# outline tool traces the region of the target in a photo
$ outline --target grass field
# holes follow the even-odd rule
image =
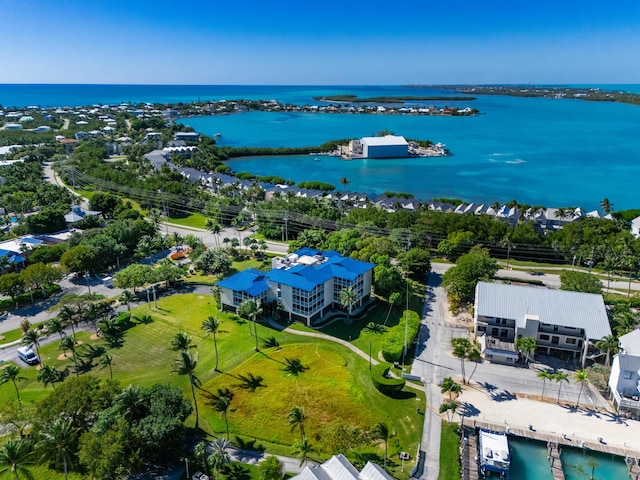
[[[459,457],[460,445],[460,438],[458,434],[458,425],[455,423],[444,422],[443,420],[442,425],[440,451],[440,459],[439,480],[459,480],[461,477],[461,469]]]
[[[205,225],[206,221],[209,217],[207,217],[199,213],[192,213],[186,216],[173,216],[169,217],[169,223],[180,225],[182,226],[200,229],[206,229]]]
[[[208,433],[222,435],[225,431],[224,422],[219,413],[205,403],[205,392],[228,387],[234,394],[228,417],[232,441],[236,435],[246,440],[256,440],[271,452],[289,455],[292,443],[299,439],[297,430],[292,431],[286,422],[287,414],[295,404],[304,407],[308,418],[305,427],[306,434],[319,452],[315,456],[320,460],[330,455],[322,450],[322,438],[325,426],[338,417],[353,426],[370,427],[383,420],[396,435],[389,442],[390,457],[401,450],[412,451],[421,438],[423,416],[416,414],[416,407],[425,405],[424,393],[419,390],[407,389],[398,399],[379,394],[369,378],[368,362],[344,347],[333,342],[278,331],[261,324],[256,325],[259,339],[275,337],[280,346],[254,352],[255,341],[250,332],[250,323],[229,314],[217,312],[212,297],[196,294],[180,294],[158,300],[158,308],[149,309],[146,305],[131,309],[134,317],[151,314],[152,322],[135,324],[124,334],[122,347],[110,349],[101,339],[91,339],[92,332],[78,332],[78,338],[82,343],[77,350],[85,356],[97,356],[106,349],[113,356],[113,375],[123,386],[134,384],[146,386],[168,382],[182,388],[187,398],[192,399],[187,379],[172,372],[177,354],[169,349],[170,339],[181,330],[192,335],[199,359],[196,374],[204,386],[198,394],[202,428]],[[18,384],[23,401],[37,400],[52,390],[36,381],[37,369],[21,365],[21,374],[28,379]],[[221,373],[214,372],[215,356],[213,339],[200,330],[201,323],[211,312],[222,321],[217,335]],[[58,340],[40,349],[43,361],[59,368],[72,368],[72,361],[61,357]],[[297,376],[288,375],[283,370],[285,358],[300,360],[306,369]],[[262,385],[251,391],[242,387],[239,375],[263,376]],[[0,385],[0,399],[16,398],[13,383]],[[99,368],[95,357],[90,373],[104,379],[109,375],[108,370]],[[186,425],[193,425],[195,419],[192,415]],[[373,453],[380,455],[383,449],[379,446]]]

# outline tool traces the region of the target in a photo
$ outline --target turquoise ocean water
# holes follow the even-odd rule
[[[340,178],[348,177],[350,189],[367,193],[390,191],[413,193],[417,198],[452,197],[479,202],[518,200],[525,203],[549,206],[580,206],[588,210],[597,208],[602,197],[610,198],[616,209],[640,208],[637,185],[640,174],[640,107],[621,104],[480,95],[476,101],[450,101],[449,105],[477,107],[483,114],[476,117],[443,117],[282,113],[253,112],[231,115],[182,119],[181,121],[208,135],[222,133],[220,144],[238,146],[290,146],[317,145],[331,139],[367,136],[385,129],[406,137],[444,142],[453,153],[453,157],[439,158],[346,161],[337,158],[321,157],[319,162],[308,156],[246,158],[228,162],[234,170],[279,175],[296,181],[319,180],[339,185]],[[313,96],[350,93],[361,96],[400,95],[422,96],[452,94],[442,89],[412,89],[396,86],[254,86],[0,85],[0,105],[61,105],[114,104],[130,101],[167,102],[245,98],[278,100],[285,103],[318,104]],[[640,85],[607,85],[601,88],[640,92]]]

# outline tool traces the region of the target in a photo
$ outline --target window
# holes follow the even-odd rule
[[[623,378],[628,380],[632,378],[633,372],[631,371],[624,371]]]
[[[568,344],[575,345],[576,343],[576,339],[574,338],[568,338],[565,340],[566,344]]]
[[[542,334],[540,336],[540,340],[544,341],[548,341],[550,337],[548,336],[550,335]]]

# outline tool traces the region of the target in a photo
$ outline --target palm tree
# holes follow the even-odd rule
[[[619,312],[614,314],[614,321],[615,325],[614,330],[619,337],[627,334],[634,330],[635,326],[636,320],[631,313],[627,311],[628,312]]]
[[[458,396],[462,390],[462,388],[459,383],[455,382],[451,377],[447,377],[443,379],[441,387],[441,393],[443,394],[449,392],[449,399],[451,403],[453,400],[452,396],[454,392],[456,396]]]
[[[15,388],[17,396],[18,402],[20,404],[20,396],[18,387],[17,382],[27,380],[27,378],[20,375],[20,368],[16,365],[10,364],[3,368],[0,374],[0,385],[1,385],[10,381],[12,382]]]
[[[68,468],[70,461],[70,456],[73,454],[77,436],[77,432],[73,427],[71,422],[62,418],[58,418],[40,433],[40,439],[36,446],[41,452],[44,458],[48,459],[49,461],[54,460],[55,463],[62,462],[65,479],[68,479]]]
[[[544,393],[547,379],[548,380],[550,380],[554,378],[554,374],[548,370],[540,370],[542,371],[538,371],[536,376],[543,379],[543,385],[541,397],[541,401],[544,397]]]
[[[195,424],[195,429],[198,430],[199,424],[198,406],[195,391],[195,386],[200,384],[200,382],[194,373],[197,366],[197,353],[193,354],[185,350],[181,350],[180,355],[175,362],[176,367],[174,371],[180,375],[188,375],[194,402],[196,419]]]
[[[613,209],[613,205],[608,198],[604,198],[600,203],[600,206],[605,214],[610,214]]]
[[[310,453],[315,450],[311,443],[308,441],[307,437],[303,437],[302,441],[297,441],[293,444],[292,449],[292,453],[296,455],[301,459],[300,466],[304,465],[307,461]]]
[[[287,416],[287,424],[291,426],[291,432],[297,427],[299,427],[301,438],[301,442],[304,438],[304,422],[307,418],[303,407],[298,406],[294,406]]]
[[[595,346],[601,351],[606,351],[606,359],[605,361],[606,365],[610,365],[610,355],[618,352],[618,340],[615,336],[611,335],[607,335],[597,342]]]
[[[39,340],[40,336],[37,331],[33,329],[30,329],[26,332],[25,332],[22,338],[21,344],[29,346],[34,345],[36,349],[37,357],[41,359],[39,349],[40,344]]]
[[[230,444],[228,440],[218,437],[216,437],[211,444],[212,453],[209,458],[209,462],[217,474],[218,479],[222,470],[230,463],[231,459],[229,454],[227,450]]]
[[[347,185],[351,182],[345,177],[343,177],[339,180],[345,189],[346,189]]]
[[[151,209],[148,213],[149,220],[152,225],[153,225],[154,229],[154,230],[158,230],[160,224],[161,216],[161,212],[157,209],[153,208],[155,209]]]
[[[171,234],[171,239],[173,244],[177,247],[183,244],[184,239],[182,235],[178,232],[176,231]]]
[[[339,294],[339,298],[341,306],[348,309],[348,319],[350,319],[351,311],[352,313],[352,308],[355,303],[358,299],[358,295],[356,290],[352,287],[347,287],[340,290]]]
[[[254,324],[255,338],[255,351],[258,352],[259,350],[258,343],[257,324],[256,319],[257,315],[262,314],[262,309],[259,303],[255,300],[248,299],[242,302],[238,308],[238,312],[241,316],[245,316],[248,318],[252,318]]]
[[[50,383],[55,390],[55,383],[61,380],[61,373],[54,367],[50,365],[42,364],[37,376],[37,380],[42,383],[43,383],[46,388]]]
[[[201,441],[194,447],[194,456],[195,460],[201,464],[204,470],[205,475],[209,476],[209,472],[208,449],[207,442]]]
[[[380,422],[373,427],[372,432],[373,437],[384,441],[385,452],[384,461],[384,468],[386,469],[388,454],[388,440],[390,437],[390,431],[388,427],[385,422]]]
[[[68,305],[64,305],[60,310],[58,317],[65,328],[69,326],[72,331],[72,336],[75,342],[75,326],[77,322],[77,312],[72,306]]]
[[[100,363],[102,367],[100,368],[109,368],[110,378],[111,379],[113,379],[112,371],[113,357],[108,353],[104,353],[100,358]]]
[[[0,475],[8,471],[15,480],[20,480],[22,477],[31,480],[35,478],[33,474],[27,467],[36,463],[33,457],[33,449],[31,443],[22,439],[17,440],[9,440],[5,443],[0,451]]]
[[[214,408],[214,409],[222,414],[225,421],[226,428],[227,440],[229,439],[229,428],[227,412],[228,412],[233,396],[233,393],[227,388],[223,390],[219,388],[216,394],[211,394],[211,404]]]
[[[66,351],[69,350],[72,354],[72,360],[75,366],[75,372],[77,377],[79,377],[79,372],[76,355],[76,345],[74,339],[70,337],[65,335],[60,342],[60,347],[62,348],[66,357]]]
[[[136,300],[136,296],[129,290],[124,290],[121,295],[120,294],[119,300],[121,304],[126,304],[129,313],[131,312],[131,308],[130,306],[131,302],[135,301]]]
[[[217,248],[220,248],[219,241],[219,235],[222,230],[221,226],[216,220],[212,219],[207,219],[205,223],[205,228],[213,234],[215,239]]]
[[[386,325],[387,322],[393,307],[401,298],[401,294],[398,292],[394,292],[389,295],[388,301],[389,303],[389,309],[386,316],[385,321],[383,325],[387,326]]]
[[[453,355],[460,359],[461,363],[461,371],[463,384],[467,384],[465,368],[465,360],[475,361],[480,357],[480,353],[477,342],[472,342],[466,338],[454,338],[450,341],[453,347]]]
[[[212,334],[213,336],[216,359],[215,364],[214,371],[218,372],[219,359],[216,334],[220,326],[220,322],[214,317],[210,315],[203,322],[201,327],[203,331],[205,331],[207,335]]]
[[[171,341],[171,350],[176,351],[187,351],[191,348],[195,348],[195,345],[192,345],[192,337],[185,332],[178,332]]]
[[[567,373],[562,372],[558,372],[553,375],[553,377],[554,381],[559,384],[559,386],[557,402],[559,405],[561,391],[562,383],[563,382],[569,382],[569,378]]]
[[[510,250],[516,246],[514,242],[512,241],[510,232],[504,236],[500,242],[500,247],[508,249],[507,250],[506,268],[508,269],[509,267],[510,254]]]
[[[62,341],[63,333],[65,328],[60,318],[54,317],[47,321],[46,325],[48,333],[58,333]]]
[[[136,252],[144,258],[149,257],[153,251],[153,241],[152,237],[148,235],[145,235],[140,238],[136,247]]]
[[[580,398],[585,384],[588,382],[588,373],[585,368],[581,370],[577,370],[574,374],[573,377],[575,381],[580,383],[582,385],[581,386],[576,404],[576,408],[578,407]]]
[[[527,363],[530,361],[530,357],[536,349],[537,345],[535,338],[529,337],[522,338],[517,338],[515,344],[516,348],[520,353],[524,354],[525,360]]]

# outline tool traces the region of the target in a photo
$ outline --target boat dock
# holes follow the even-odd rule
[[[560,451],[557,443],[549,441],[547,445],[549,456],[551,471],[555,480],[565,480],[565,476],[563,471],[562,464],[560,456]]]
[[[478,466],[476,462],[477,456],[477,434],[476,429],[465,427],[463,429],[463,439],[461,447],[461,456],[462,478],[464,480],[478,480],[479,476],[478,471]]]
[[[639,459],[627,456],[625,458],[625,462],[627,466],[628,470],[629,478],[632,480],[640,480],[640,470]]]

